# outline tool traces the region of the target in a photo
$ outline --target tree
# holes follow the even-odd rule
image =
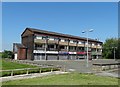
[[[119,57],[118,53],[119,55],[118,50],[119,52],[118,42],[119,42],[117,38],[110,38],[108,39],[107,39],[103,45],[103,57],[109,59],[111,58],[112,60],[114,57],[114,49],[115,51],[116,58],[120,58]]]
[[[2,52],[2,58],[12,58],[13,56],[13,52],[12,51],[4,50],[4,52]]]

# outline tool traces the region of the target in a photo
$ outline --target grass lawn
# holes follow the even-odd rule
[[[118,79],[116,78],[106,77],[98,76],[90,74],[86,74],[74,73],[68,73],[70,74],[55,75],[48,76],[44,77],[39,77],[32,79],[33,78],[29,79],[17,80],[13,81],[3,82],[3,85],[118,85]]]
[[[20,64],[15,62],[5,61],[4,59],[0,59],[0,64],[2,61],[2,65],[1,63],[0,67],[2,67],[2,70],[7,70],[14,69],[27,68],[35,68],[36,66],[29,65],[25,64]]]

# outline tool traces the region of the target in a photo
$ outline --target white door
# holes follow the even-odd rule
[[[14,59],[17,60],[17,53],[14,54]]]

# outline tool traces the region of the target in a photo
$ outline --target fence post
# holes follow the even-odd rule
[[[64,64],[64,73],[66,71],[65,66]]]
[[[51,72],[53,72],[53,68],[51,68]]]
[[[41,69],[40,67],[39,73],[41,73]]]
[[[28,74],[28,72],[29,74],[28,69],[25,70],[27,70],[26,74]]]
[[[62,66],[58,67],[60,68],[60,71],[62,71]]]
[[[11,76],[13,76],[13,69],[11,72]]]

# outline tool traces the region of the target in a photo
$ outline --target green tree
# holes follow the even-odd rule
[[[13,52],[12,51],[4,50],[4,52],[2,52],[2,58],[12,58],[13,56]]]
[[[103,57],[108,59],[111,58],[113,59],[114,57],[114,48],[115,50],[115,54],[117,59],[118,57],[118,42],[119,42],[117,38],[111,38],[107,39],[103,45]]]

